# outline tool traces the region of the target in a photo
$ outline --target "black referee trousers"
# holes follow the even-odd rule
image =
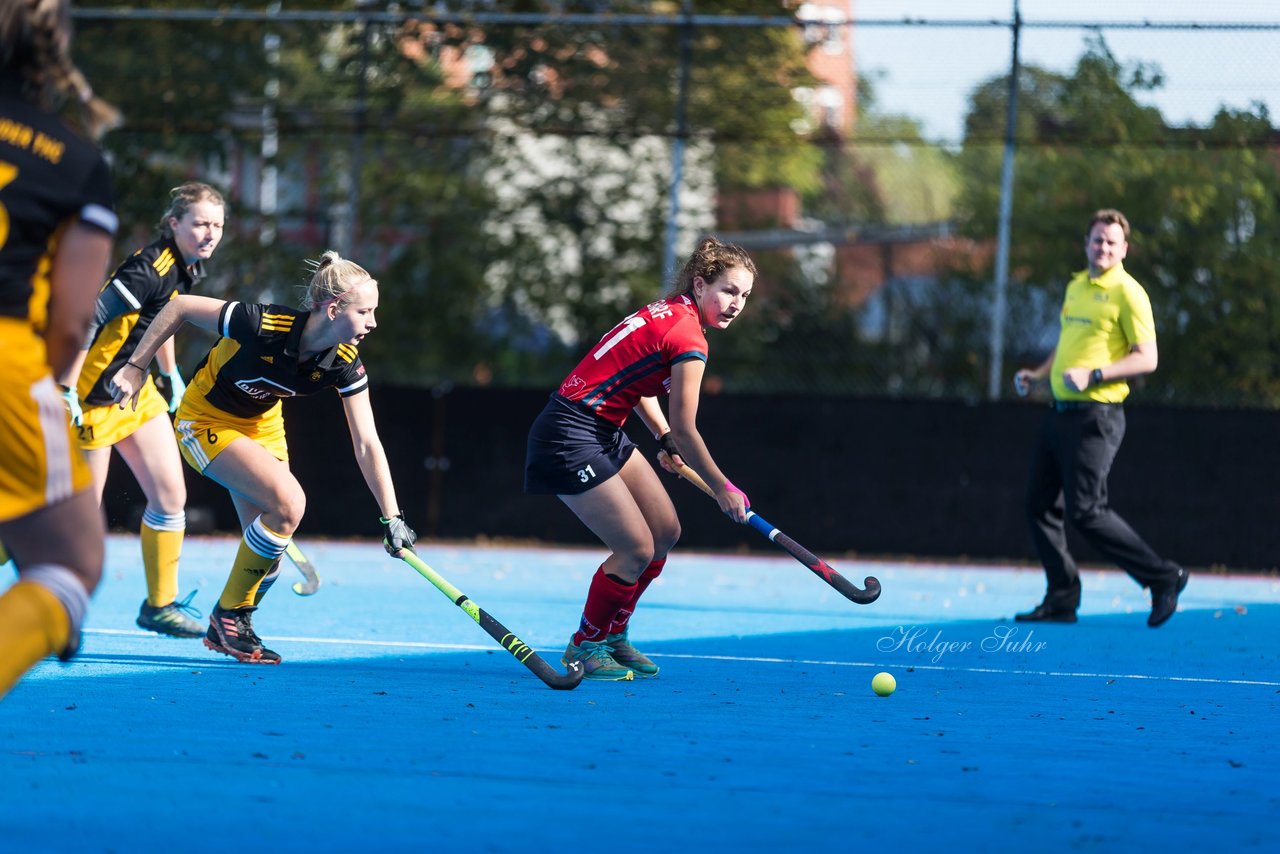
[[[1080,587],[1078,566],[1068,550],[1065,529],[1067,519],[1097,552],[1123,569],[1144,587],[1168,577],[1166,562],[1109,506],[1107,478],[1125,433],[1125,416],[1122,404],[1058,402],[1045,418],[1033,457],[1026,497],[1026,510],[1035,549],[1045,569],[1048,582],[1048,596],[1078,608]]]

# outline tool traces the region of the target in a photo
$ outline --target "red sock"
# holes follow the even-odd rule
[[[629,603],[619,610],[609,627],[608,634],[616,634],[625,631],[628,622],[640,598],[651,583],[662,571],[666,561],[665,557],[651,562],[639,578],[635,586],[633,595]]]
[[[602,566],[593,576],[578,632],[574,635],[572,641],[574,645],[579,645],[585,640],[599,641],[604,639],[606,633],[605,628],[611,624],[619,610],[629,605],[638,586],[625,584],[605,574]]]

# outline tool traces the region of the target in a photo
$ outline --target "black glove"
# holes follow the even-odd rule
[[[389,554],[398,558],[400,550],[412,547],[416,540],[416,534],[413,529],[408,526],[402,515],[397,515],[389,519],[380,517],[380,521],[384,527],[384,546]]]
[[[670,457],[680,456],[680,452],[674,438],[673,432],[669,431],[663,434],[658,441],[661,449],[666,452]]]

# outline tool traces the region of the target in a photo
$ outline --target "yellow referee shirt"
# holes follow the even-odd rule
[[[1135,345],[1156,341],[1156,333],[1150,301],[1143,287],[1125,271],[1121,263],[1096,278],[1090,278],[1087,270],[1076,274],[1068,283],[1061,313],[1061,330],[1050,375],[1053,397],[1059,400],[1087,400],[1104,403],[1120,403],[1127,397],[1130,389],[1126,381],[1107,382],[1079,392],[1067,389],[1063,381],[1063,372],[1071,367],[1099,368],[1114,363],[1129,353]]]

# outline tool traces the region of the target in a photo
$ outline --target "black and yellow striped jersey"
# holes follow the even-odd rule
[[[366,390],[369,381],[355,345],[342,343],[314,357],[299,362],[299,343],[309,312],[277,305],[227,302],[219,313],[219,333],[223,336],[200,363],[184,397],[184,405],[197,403],[193,395],[226,414],[240,418],[256,418],[270,411],[281,398],[310,395],[331,387],[344,397]]]
[[[17,83],[7,77],[0,80],[0,316],[29,319],[35,329],[43,331],[47,317],[51,263],[63,228],[76,219],[114,236],[118,228],[107,162],[96,146],[76,134],[58,118],[23,98]]]
[[[143,335],[161,309],[176,295],[188,293],[205,275],[203,262],[198,261],[189,269],[183,262],[180,251],[172,237],[163,237],[140,249],[118,266],[101,290],[95,321],[97,328],[87,353],[77,384],[78,395],[86,405],[97,406],[112,404],[113,396],[107,388],[111,378],[132,356]]]

